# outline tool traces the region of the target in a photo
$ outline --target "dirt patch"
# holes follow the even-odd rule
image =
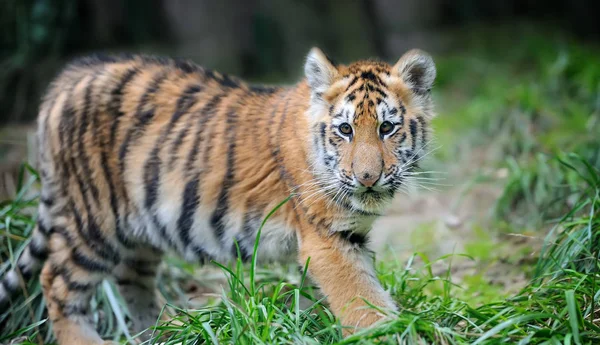
[[[542,243],[542,239],[519,235],[508,235],[502,231],[494,220],[494,209],[496,201],[502,192],[500,183],[490,183],[472,184],[476,176],[465,169],[454,169],[447,178],[449,187],[435,192],[421,191],[411,195],[399,194],[388,212],[376,222],[371,234],[373,247],[378,254],[391,251],[396,258],[405,262],[415,253],[423,253],[432,261],[443,256],[451,255],[448,258],[435,263],[432,268],[434,275],[446,277],[449,271],[452,282],[460,285],[477,277],[480,281],[497,287],[502,294],[516,293],[528,282],[527,267],[531,267],[533,256]],[[495,177],[501,179],[503,172],[493,172]],[[417,256],[417,263],[422,263]]]

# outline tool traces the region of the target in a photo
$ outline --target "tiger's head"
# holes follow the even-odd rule
[[[308,55],[305,66],[305,73],[311,92],[310,106],[307,114],[311,123],[313,171],[324,193],[337,202],[359,211],[377,213],[392,199],[396,191],[414,174],[413,170],[427,151],[430,121],[434,114],[430,91],[436,75],[435,65],[431,57],[422,51],[412,50],[403,55],[394,66],[378,61],[361,61],[345,66],[335,64],[318,49],[314,47]]]

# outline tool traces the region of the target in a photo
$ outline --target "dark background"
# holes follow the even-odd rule
[[[568,32],[582,40],[593,42],[600,38],[600,29],[594,0],[504,0],[490,1],[466,0],[233,0],[0,0],[0,124],[26,122],[35,118],[40,96],[49,81],[68,58],[96,51],[116,51],[143,52],[189,58],[207,67],[259,82],[292,82],[301,77],[302,62],[310,46],[316,45],[341,62],[375,56],[391,61],[397,59],[405,50],[416,47],[428,50],[434,54],[460,49],[462,36],[485,27],[510,26],[516,23],[540,23],[546,27]]]

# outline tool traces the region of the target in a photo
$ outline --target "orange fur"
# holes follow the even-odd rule
[[[58,344],[98,344],[102,342],[89,319],[88,302],[96,286],[103,278],[114,277],[131,310],[133,330],[140,331],[153,324],[159,305],[154,300],[154,277],[163,250],[174,250],[190,261],[227,260],[235,256],[234,241],[238,243],[246,260],[261,219],[292,192],[292,199],[274,214],[262,233],[259,258],[272,259],[295,253],[301,266],[310,258],[308,273],[322,289],[333,311],[351,333],[354,328],[370,326],[384,315],[366,307],[366,301],[384,309],[395,310],[395,305],[376,279],[367,238],[372,223],[395,190],[425,145],[432,113],[428,90],[435,74],[431,60],[421,53],[410,53],[395,66],[371,60],[338,67],[314,49],[306,62],[307,80],[286,88],[256,87],[187,62],[138,56],[82,59],[68,66],[49,88],[39,114],[40,168],[43,186],[35,245],[28,249],[33,261],[20,263],[27,274],[36,274],[37,262],[46,261],[40,277]],[[396,121],[393,133],[381,133],[383,121]],[[346,135],[339,132],[342,117],[353,133]],[[343,178],[346,184],[331,188]]]

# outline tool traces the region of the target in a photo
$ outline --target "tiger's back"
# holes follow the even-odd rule
[[[226,261],[240,255],[243,260],[249,260],[263,218],[281,201],[293,195],[265,225],[261,233],[259,259],[284,261],[295,256],[301,266],[310,258],[309,275],[319,284],[342,323],[351,327],[367,326],[382,318],[376,311],[364,311],[365,299],[383,308],[395,309],[394,303],[375,278],[368,243],[370,226],[413,168],[427,144],[428,122],[432,116],[429,90],[436,72],[430,57],[415,50],[405,55],[395,66],[369,61],[337,67],[317,49],[312,51],[305,66],[306,79],[289,88],[253,86],[184,61],[141,56],[83,58],[68,65],[51,85],[43,101],[38,121],[39,165],[42,187],[38,223],[31,242],[18,261],[18,270],[10,272],[0,284],[0,305],[19,288],[19,273],[29,279],[42,269],[41,281],[54,332],[60,344],[98,344],[102,342],[90,320],[89,301],[99,282],[112,276],[129,308],[132,329],[139,333],[155,323],[160,309],[154,295],[156,273],[163,251],[172,250],[191,262]]]
[[[267,125],[262,114],[266,103],[272,102],[282,90],[274,88],[253,88],[241,82],[185,62],[144,57],[133,57],[107,61],[85,60],[69,67],[50,92],[40,114],[40,134],[43,152],[41,162],[43,177],[47,162],[54,177],[44,178],[43,186],[57,184],[78,202],[73,206],[82,217],[91,216],[104,236],[100,243],[126,247],[141,240],[161,249],[174,249],[192,261],[210,258],[226,261],[234,250],[234,237],[246,254],[253,244],[253,239],[243,237],[253,233],[258,223],[277,202],[272,193],[282,200],[289,194],[279,182],[279,172],[271,160]],[[193,228],[203,229],[201,238],[189,230]],[[257,161],[264,162],[268,165],[246,164]],[[56,199],[56,193],[49,192],[48,198]],[[72,85],[72,89],[65,89],[64,85]]]

